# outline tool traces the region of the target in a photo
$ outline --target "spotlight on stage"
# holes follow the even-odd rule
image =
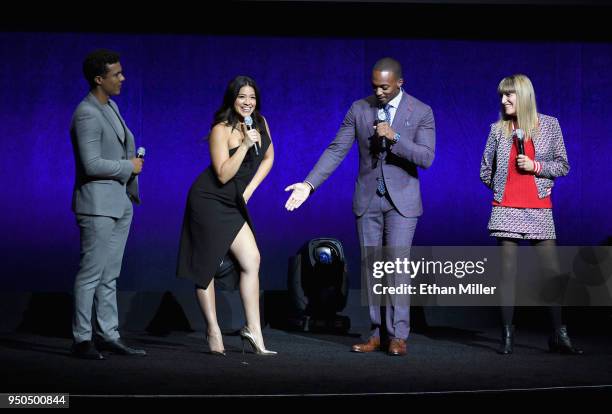
[[[350,328],[350,319],[346,316],[338,315],[346,306],[348,294],[348,274],[346,260],[342,245],[339,240],[331,238],[315,238],[304,244],[290,260],[288,278],[288,285],[291,307],[291,313],[289,321],[290,328],[306,332],[311,331],[329,332],[346,334]]]
[[[333,263],[332,256],[332,248],[331,248],[327,246],[321,246],[316,248],[315,253],[315,257],[319,263],[328,265]],[[334,249],[333,253],[337,253]]]

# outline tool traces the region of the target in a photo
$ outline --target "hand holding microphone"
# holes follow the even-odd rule
[[[374,124],[377,135],[382,138],[381,143],[381,148],[384,149],[386,148],[386,141],[384,137],[383,130],[382,132],[383,127],[381,124],[379,127],[379,124],[386,123],[386,114],[383,108],[379,108],[377,112],[377,119]]]
[[[143,166],[144,162],[144,158],[146,151],[144,147],[139,147],[136,152],[136,157],[129,160],[132,162],[132,163],[134,167],[133,172],[134,175],[137,175],[141,173]]]
[[[513,134],[515,135],[517,139],[518,153],[519,155],[523,155],[525,154],[524,145],[525,132],[521,129],[516,129],[515,133]]]
[[[391,127],[387,118],[388,114],[386,112],[384,108],[379,108],[377,114],[377,119],[374,124],[376,130],[376,134],[381,138],[381,147],[383,150],[386,149],[387,144],[387,140],[394,142],[395,132]]]
[[[516,129],[513,135],[517,140],[518,155],[517,158],[517,165],[519,169],[528,172],[533,172],[535,168],[535,164],[529,157],[525,155],[525,149],[524,145],[525,134],[524,130],[520,129]]]
[[[517,160],[517,164],[518,168],[524,171],[529,172],[534,172],[535,170],[535,165],[534,161],[529,158],[528,156],[524,155],[518,155]]]
[[[253,120],[251,116],[246,116],[244,119],[244,123],[246,127],[246,136],[251,143],[249,147],[253,146],[255,151],[255,155],[259,156],[259,151],[257,141],[259,141],[260,135],[256,129],[252,129]]]

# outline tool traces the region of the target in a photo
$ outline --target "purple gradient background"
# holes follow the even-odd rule
[[[570,175],[557,181],[553,194],[559,244],[597,244],[612,235],[610,183],[612,169],[610,132],[612,124],[609,107],[612,96],[612,44],[586,43],[312,38],[179,35],[0,33],[0,141],[2,189],[1,239],[3,291],[71,291],[79,254],[79,234],[70,207],[74,169],[68,130],[72,112],[88,90],[81,73],[82,58],[93,48],[104,47],[118,50],[127,80],[117,102],[138,143],[147,148],[147,162],[140,182],[143,204],[136,208],[119,287],[123,290],[155,291],[192,288],[190,284],[173,276],[186,194],[193,180],[209,164],[208,147],[203,140],[228,81],[238,73],[254,76],[262,91],[263,113],[269,121],[276,154],[273,170],[249,202],[263,258],[261,278],[263,289],[285,289],[288,258],[308,239],[321,236],[338,237],[346,247],[354,288],[359,280],[357,239],[351,203],[357,167],[357,151],[353,148],[342,165],[303,207],[293,214],[285,211],[285,186],[304,178],[335,134],[351,102],[370,94],[369,77],[372,64],[383,55],[395,56],[405,67],[405,90],[433,107],[437,129],[436,158],[431,169],[421,172],[424,209],[414,240],[417,245],[491,245],[486,229],[492,195],[478,179],[480,159],[490,125],[498,116],[497,84],[503,76],[521,71],[534,82],[540,112],[558,117],[564,134],[571,168]]]

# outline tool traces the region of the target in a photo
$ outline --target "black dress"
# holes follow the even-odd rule
[[[228,252],[232,243],[245,222],[254,230],[243,196],[244,190],[255,174],[270,143],[270,138],[265,131],[261,133],[261,143],[258,157],[253,147],[249,149],[235,176],[225,184],[220,183],[211,165],[197,177],[190,189],[185,210],[178,258],[177,277],[191,279],[196,285],[206,288],[215,275],[222,261]],[[231,157],[239,147],[228,150]]]

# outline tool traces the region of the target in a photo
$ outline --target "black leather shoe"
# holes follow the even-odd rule
[[[502,329],[501,345],[498,351],[499,354],[508,355],[513,353],[514,337],[514,325],[504,325]]]
[[[97,350],[92,341],[84,341],[80,342],[73,342],[71,349],[71,354],[75,357],[83,359],[98,360],[103,360],[104,358],[102,354]]]
[[[573,346],[567,332],[567,328],[563,325],[557,330],[553,334],[549,339],[549,346],[550,352],[557,352],[562,354],[573,355],[579,355],[583,354],[583,350],[580,349]]]
[[[98,344],[98,348],[102,351],[109,351],[115,354],[129,356],[146,356],[146,351],[139,349],[132,348],[126,345],[121,339],[118,339],[113,341],[100,341]]]

